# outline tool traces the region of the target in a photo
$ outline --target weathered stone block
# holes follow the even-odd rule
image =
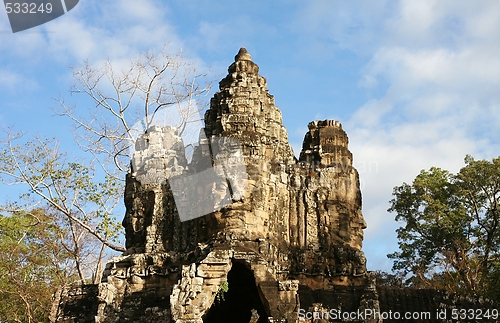
[[[339,121],[327,120],[310,122],[298,162],[294,157],[280,111],[274,104],[274,97],[268,92],[266,80],[258,74],[259,68],[243,47],[228,68],[228,74],[219,84],[219,91],[215,93],[205,114],[205,128],[201,130],[200,145],[195,148],[191,162],[187,162],[182,140],[172,127],[152,127],[137,140],[135,153],[132,160],[133,173],[127,175],[125,193],[126,214],[123,223],[126,233],[126,254],[113,258],[106,266],[101,284],[68,289],[57,294],[49,322],[87,323],[94,322],[110,323],[119,322],[209,323],[223,321],[237,323],[255,322],[259,316],[261,322],[297,322],[299,307],[321,312],[336,309],[348,311],[364,308],[385,310],[392,306],[403,309],[410,308],[415,299],[427,299],[424,303],[437,302],[448,309],[457,303],[431,293],[426,296],[410,291],[377,290],[374,281],[366,270],[366,260],[362,251],[363,230],[367,227],[361,211],[361,197],[358,172],[352,166],[352,155],[348,148],[348,138]],[[172,191],[165,176],[192,175],[213,167],[220,157],[208,144],[210,140],[222,137],[237,140],[242,148],[240,159],[246,166],[248,189],[225,207],[191,220],[181,222]],[[202,184],[193,183],[197,193],[204,199],[223,200],[228,184],[210,182]],[[225,177],[222,167],[217,176]]]

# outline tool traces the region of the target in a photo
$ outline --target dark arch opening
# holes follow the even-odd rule
[[[233,262],[232,267],[228,274],[228,290],[224,295],[224,300],[219,301],[215,300],[210,309],[208,310],[203,322],[206,323],[249,323],[252,316],[252,310],[256,310],[259,316],[258,321],[251,322],[267,323],[267,314],[264,306],[262,302],[256,285],[254,276],[252,271],[246,267],[243,263],[237,262]]]

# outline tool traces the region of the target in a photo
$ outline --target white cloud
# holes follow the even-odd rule
[[[124,0],[120,0],[117,4],[113,9],[107,13],[112,14],[115,18],[115,20],[121,20],[124,18],[128,21],[126,22],[135,23],[141,22],[147,25],[158,24],[162,19],[167,11],[168,13],[168,8],[161,3],[163,2],[152,0],[146,1]]]
[[[107,58],[114,59],[137,56],[138,51],[145,51],[151,49],[161,49],[167,42],[174,52],[178,52],[183,46],[175,30],[167,21],[165,14],[169,11],[162,2],[151,0],[136,1],[126,0],[120,0],[112,2],[101,2],[97,4],[90,1],[80,2],[74,10],[44,25],[20,33],[5,35],[0,45],[0,50],[11,56],[32,57],[44,61],[56,59],[67,64],[77,62],[81,62],[86,59],[90,61],[99,61]]]
[[[224,43],[223,39],[228,36],[227,35],[229,29],[227,25],[219,23],[214,23],[210,22],[202,21],[199,26],[199,33],[200,39],[204,45],[205,49],[212,51],[216,51],[220,50],[220,45]]]
[[[276,22],[253,17],[251,11],[241,10],[237,10],[236,14],[222,18],[210,20],[203,19],[197,23],[197,29],[198,33],[194,36],[190,35],[187,39],[189,46],[197,50],[225,57],[228,53],[235,55],[240,47],[246,47],[249,51],[255,57],[259,55],[256,44],[262,40],[262,35],[265,35],[265,39],[272,43],[272,39],[280,37],[278,30],[282,27]],[[220,9],[225,12],[232,9],[224,7]],[[255,11],[257,7],[254,6],[257,2],[251,4]],[[234,3],[233,6],[243,6],[239,3]],[[214,11],[214,15],[218,15],[222,13],[218,13]],[[224,60],[224,66],[228,62]],[[210,10],[215,10],[211,7]],[[233,5],[226,5],[230,7]]]
[[[413,124],[401,125],[386,132],[382,129],[377,130],[373,128],[369,131],[358,131],[355,125],[349,124],[345,128],[350,137],[350,148],[354,155],[355,165],[359,171],[363,197],[363,213],[368,226],[365,232],[364,249],[368,256],[370,269],[390,269],[390,261],[386,260],[386,255],[397,250],[395,229],[399,226],[394,220],[396,214],[388,214],[388,210],[393,187],[398,186],[405,182],[411,183],[414,177],[423,169],[427,169],[433,166],[441,167],[456,172],[463,164],[464,155],[476,152],[477,142],[459,135],[460,131],[454,130],[452,125],[445,127],[436,122],[417,125]],[[455,132],[456,136],[450,135],[439,136],[448,130]]]
[[[32,80],[27,78],[22,74],[5,69],[0,69],[0,86],[2,89],[6,89],[12,92],[18,90],[23,89],[23,91],[28,90],[26,89],[32,90],[38,87],[36,82]]]
[[[394,215],[387,213],[393,187],[412,180],[421,170],[436,166],[456,172],[464,165],[463,160],[466,154],[489,159],[500,154],[500,91],[500,39],[497,34],[500,29],[500,3],[496,1],[471,2],[467,1],[430,1],[414,1],[384,2],[377,5],[359,6],[358,2],[332,4],[328,1],[318,1],[309,6],[307,21],[317,20],[305,29],[313,38],[321,27],[338,46],[368,58],[359,80],[359,85],[369,91],[377,90],[378,96],[365,103],[343,125],[350,138],[350,145],[360,175],[363,192],[364,214],[368,223],[364,247],[371,265],[388,270],[386,254],[397,250]],[[361,169],[370,163],[378,167]]]
[[[339,48],[351,50],[360,53],[365,52],[367,48],[374,46],[380,42],[381,34],[381,25],[384,21],[384,17],[390,12],[390,1],[364,1],[360,0],[352,1],[341,1],[319,0],[321,1],[304,2],[304,7],[299,9],[294,25],[295,30],[303,30],[307,32],[307,40],[311,42],[320,39],[319,43],[325,43],[324,38],[328,37],[332,39]]]
[[[4,57],[11,57],[13,62],[21,68],[19,58],[26,58],[26,65],[21,67],[32,75],[41,66],[51,66],[65,75],[57,77],[71,83],[71,70],[61,68],[68,66],[78,66],[87,60],[94,68],[99,68],[108,58],[117,72],[129,67],[132,61],[140,57],[140,52],[153,51],[158,54],[165,48],[165,52],[174,56],[181,52],[188,63],[192,63],[198,67],[199,72],[205,71],[206,68],[201,60],[189,51],[183,50],[184,44],[166,17],[168,10],[163,2],[155,0],[132,1],[128,0],[119,0],[111,2],[96,2],[88,1],[80,2],[76,8],[67,14],[32,30],[11,35],[6,35],[7,42],[0,42],[0,51]],[[15,77],[4,75],[1,79],[10,79],[10,83],[17,82]],[[21,77],[22,73],[15,76]]]

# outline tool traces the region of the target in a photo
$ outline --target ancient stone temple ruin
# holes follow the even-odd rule
[[[137,141],[135,163],[143,165],[160,165],[156,167],[137,167],[126,179],[125,199],[126,213],[123,223],[126,231],[126,252],[107,263],[101,284],[69,288],[58,292],[50,322],[171,322],[184,323],[313,322],[308,313],[344,313],[422,308],[435,301],[437,307],[444,303],[433,294],[377,289],[373,276],[366,269],[366,260],[362,250],[363,230],[366,226],[361,210],[361,197],[358,174],[354,167],[347,136],[339,122],[330,120],[310,122],[298,161],[294,156],[282,120],[282,116],[267,88],[266,79],[259,75],[259,68],[243,47],[229,67],[227,76],[219,82],[220,89],[214,96],[204,118],[205,126],[190,163],[186,158],[181,138],[170,128],[153,127]],[[199,182],[193,176],[212,169],[223,169],[216,165],[222,154],[209,145],[221,138],[229,138],[238,144],[239,158],[243,162],[245,178],[214,170],[212,176],[223,180]],[[207,198],[228,202],[206,214],[202,212],[184,222],[176,204],[186,203],[196,209],[198,203],[193,200],[180,201],[179,196]],[[174,184],[178,177],[188,178],[197,194],[184,193],[175,195]],[[369,316],[350,320],[361,322],[382,322],[382,317]],[[244,179],[246,189],[237,193],[234,186]],[[163,169],[169,173],[165,181],[155,182],[154,178],[161,178]]]

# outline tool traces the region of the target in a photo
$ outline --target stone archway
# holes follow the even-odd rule
[[[268,314],[263,303],[258,289],[256,285],[254,274],[243,262],[233,261],[232,267],[227,276],[228,282],[228,292],[224,293],[224,300],[219,301],[215,300],[206,315],[203,321],[205,323],[249,323],[252,318],[252,310],[256,311],[259,316],[259,320],[252,320],[251,322],[267,323]]]

